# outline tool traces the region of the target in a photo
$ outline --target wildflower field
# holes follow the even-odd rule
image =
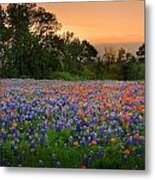
[[[55,80],[55,81],[48,80],[18,79],[2,79],[0,82],[0,166],[34,167],[75,168],[124,169],[145,169],[145,139],[144,98],[144,81],[133,82],[123,81],[90,81],[76,82]]]

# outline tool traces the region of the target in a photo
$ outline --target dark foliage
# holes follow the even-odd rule
[[[117,52],[119,53],[114,52],[112,48],[106,49],[103,57],[98,57],[98,51],[86,40],[81,41],[71,32],[67,32],[62,35],[58,35],[57,31],[61,30],[61,24],[58,22],[56,17],[53,13],[47,12],[43,8],[39,7],[39,8],[34,4],[22,3],[24,4],[9,4],[5,10],[0,5],[0,77],[5,78],[32,78],[41,79],[45,78],[54,79],[77,80],[94,79],[107,79],[130,80],[139,80],[144,79],[144,77],[145,44],[142,45],[137,52],[137,58],[130,53],[128,53],[122,48]]]

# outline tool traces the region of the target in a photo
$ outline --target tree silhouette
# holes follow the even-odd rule
[[[43,7],[38,7],[33,3],[20,3],[16,4],[9,4],[5,10],[0,5],[0,77],[9,78],[15,77],[20,78],[26,77],[40,79],[46,78],[55,79],[75,80],[96,79],[106,79],[129,80],[144,79],[144,70],[145,48],[144,44],[137,50],[137,57],[135,57],[130,53],[126,52],[124,48],[120,48],[116,53],[112,48],[106,49],[103,58],[98,56],[98,52],[92,44],[86,40],[82,40],[82,41],[71,32],[67,31],[62,34],[58,33],[62,26],[58,21],[55,14],[48,12]]]
[[[145,60],[145,44],[142,44],[142,47],[141,45],[136,53],[138,57],[138,59],[140,62],[144,62]]]

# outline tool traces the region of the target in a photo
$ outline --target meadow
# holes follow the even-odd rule
[[[57,80],[45,80],[23,79],[1,79],[0,84],[0,166],[34,167],[73,168],[120,169],[145,169],[145,120],[144,114],[145,110],[144,105],[144,81],[78,81],[80,82]]]

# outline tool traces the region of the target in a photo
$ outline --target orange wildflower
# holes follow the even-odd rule
[[[98,143],[94,140],[92,140],[90,144],[93,146],[96,146],[97,144]]]

